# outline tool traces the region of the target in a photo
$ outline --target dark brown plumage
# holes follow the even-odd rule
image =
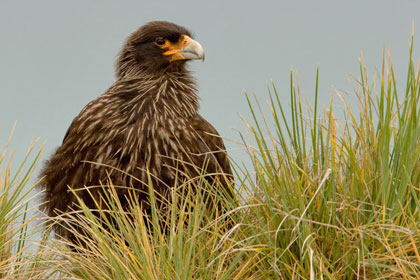
[[[109,177],[114,185],[145,190],[149,172],[155,190],[163,196],[175,183],[176,168],[186,178],[195,176],[204,170],[209,175],[207,180],[211,183],[216,179],[226,188],[226,192],[230,195],[229,182],[233,177],[223,142],[214,127],[198,114],[199,105],[195,81],[186,68],[185,62],[190,59],[204,59],[204,53],[199,43],[190,38],[190,33],[184,28],[169,22],[150,22],[131,34],[122,48],[116,64],[116,81],[107,91],[87,105],[73,121],[68,130],[61,145],[46,163],[41,174],[43,179],[41,188],[45,190],[45,209],[48,215],[53,217],[61,213],[65,213],[77,207],[75,197],[68,191],[69,187],[75,189],[106,184]],[[94,207],[91,196],[84,190],[77,192],[89,207]],[[120,199],[124,199],[125,190],[122,188],[118,190]],[[90,190],[94,196],[99,195],[99,187]],[[139,192],[138,200],[147,200],[147,196]],[[58,227],[60,235],[68,235],[66,231]]]

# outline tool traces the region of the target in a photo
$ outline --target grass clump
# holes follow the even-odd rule
[[[351,111],[345,99],[340,96],[347,109],[344,113],[344,121],[338,123],[333,114],[332,104],[319,118],[317,105],[318,89],[316,84],[315,107],[306,112],[302,108],[302,100],[299,89],[292,84],[290,98],[292,113],[289,119],[274,85],[269,104],[271,113],[268,119],[259,105],[257,106],[264,120],[259,120],[256,111],[250,105],[254,118],[254,124],[249,125],[251,138],[257,142],[256,149],[249,149],[252,156],[256,180],[249,179],[247,184],[253,187],[249,195],[257,206],[249,208],[250,216],[254,218],[254,227],[249,227],[247,235],[254,237],[255,244],[265,244],[264,250],[260,251],[261,264],[257,267],[264,277],[272,279],[420,279],[420,256],[418,250],[420,243],[419,218],[420,174],[419,170],[420,155],[419,66],[415,68],[412,58],[411,46],[406,89],[403,94],[397,92],[397,85],[390,57],[383,61],[382,72],[370,84],[364,60],[360,64],[360,77],[357,89],[359,108],[357,112]],[[275,123],[275,129],[270,128],[268,123]]]
[[[34,254],[30,251],[36,249],[33,242],[39,243],[36,236],[40,224],[36,222],[37,216],[36,211],[37,205],[30,203],[38,197],[32,193],[37,184],[28,187],[30,179],[34,176],[35,169],[41,154],[42,148],[31,158],[35,148],[36,141],[29,148],[21,165],[14,171],[12,167],[13,152],[8,153],[8,144],[4,149],[0,149],[0,279],[43,279],[42,275],[45,273],[42,263],[34,260]],[[39,256],[44,254],[38,251]]]
[[[104,203],[106,210],[90,210],[80,199],[81,210],[58,217],[59,221],[78,238],[78,244],[68,244],[66,240],[57,241],[54,245],[56,254],[67,260],[68,265],[63,266],[62,275],[79,279],[213,279],[237,279],[250,274],[240,265],[239,260],[243,259],[243,252],[230,250],[234,246],[236,233],[234,228],[227,230],[227,224],[232,221],[225,215],[219,215],[216,208],[210,207],[206,200],[210,197],[202,192],[190,192],[190,181],[174,188],[171,193],[171,201],[166,208],[159,207],[156,202],[162,200],[150,189],[150,212],[145,213],[142,206],[135,198],[135,192],[129,194],[131,204],[128,208],[120,204],[116,185],[102,186],[104,196],[94,201]],[[202,181],[199,185],[207,190],[206,182]]]
[[[237,164],[236,203],[226,203],[225,211],[219,212],[217,207],[209,207],[207,199],[222,199],[218,193],[201,178],[195,178],[202,190],[194,193],[189,192],[191,182],[186,182],[174,187],[171,193],[171,203],[164,209],[157,207],[159,199],[150,189],[150,210],[147,215],[135,199],[129,199],[131,205],[126,209],[119,202],[115,186],[102,186],[104,196],[97,202],[107,205],[107,210],[90,210],[80,201],[81,209],[71,215],[63,215],[55,218],[81,239],[80,246],[72,247],[62,240],[52,239],[39,245],[39,249],[31,253],[24,250],[28,222],[26,196],[23,187],[32,172],[14,181],[3,171],[0,183],[0,227],[1,249],[0,278],[37,279],[420,279],[420,170],[420,87],[419,65],[413,64],[411,44],[407,77],[404,92],[399,89],[390,57],[383,58],[383,67],[372,80],[368,75],[363,57],[360,63],[360,76],[354,88],[358,99],[358,110],[351,110],[345,98],[338,94],[345,108],[341,121],[336,118],[332,100],[327,109],[320,110],[318,102],[318,70],[315,88],[315,101],[313,106],[305,105],[292,73],[290,95],[291,113],[287,115],[282,94],[273,86],[269,96],[268,108],[247,96],[253,120],[246,123],[246,137],[244,143],[252,162],[252,170],[242,169]]]

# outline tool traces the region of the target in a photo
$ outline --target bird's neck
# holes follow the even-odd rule
[[[141,117],[150,118],[158,118],[163,121],[168,118],[176,119],[181,118],[189,118],[193,117],[198,113],[199,107],[199,99],[197,93],[196,84],[195,80],[188,71],[168,71],[157,73],[158,72],[148,73],[149,72],[136,73],[136,75],[127,75],[118,81],[123,84],[130,84],[130,87],[134,85],[136,94],[130,98],[130,101],[133,111],[141,112]]]
[[[186,67],[186,61],[177,61],[173,63],[169,63],[164,65],[152,63],[153,62],[145,63],[140,63],[132,58],[117,61],[115,68],[116,79],[140,78],[144,76],[150,76],[159,77],[166,74],[185,74],[189,75],[189,71]]]
[[[167,72],[159,75],[152,79],[154,84],[155,91],[152,95],[154,104],[160,108],[159,111],[166,111],[166,113],[178,116],[193,117],[198,113],[199,107],[199,100],[197,92],[195,79],[187,72]]]

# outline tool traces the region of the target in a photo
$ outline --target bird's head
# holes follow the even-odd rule
[[[187,60],[204,60],[204,52],[202,46],[196,41],[192,39],[189,31],[182,27],[172,23],[163,21],[155,21],[146,24],[130,35],[127,39],[121,51],[116,64],[116,74],[118,79],[128,75],[135,75],[145,71],[151,73],[155,72],[158,73],[164,71],[178,71],[184,69],[184,65]]]

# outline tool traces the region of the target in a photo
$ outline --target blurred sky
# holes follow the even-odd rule
[[[399,77],[404,77],[407,67],[409,42],[412,30],[412,21],[415,20],[415,34],[420,32],[420,0],[287,1],[134,1],[76,0],[68,1],[46,0],[0,0],[0,152],[6,143],[13,124],[17,120],[17,127],[10,146],[16,150],[16,163],[20,161],[32,138],[37,138],[46,143],[43,159],[47,158],[60,144],[65,133],[72,120],[88,102],[104,92],[114,81],[113,65],[119,49],[127,35],[148,21],[165,19],[189,28],[205,49],[207,60],[203,63],[195,61],[189,63],[199,82],[202,115],[210,121],[224,137],[240,140],[237,130],[244,131],[240,114],[249,119],[250,115],[243,91],[255,92],[261,101],[267,100],[270,81],[274,81],[285,105],[289,107],[290,71],[291,67],[299,73],[300,84],[309,101],[313,100],[317,64],[320,68],[320,107],[328,103],[333,90],[343,90],[349,102],[356,102],[356,98],[347,79],[359,72],[358,58],[363,50],[371,74],[380,66],[384,47],[391,50],[394,66]],[[242,160],[240,153],[233,151],[239,147],[231,142],[226,142],[233,158],[238,161]],[[415,43],[414,60],[419,58],[419,44]]]

